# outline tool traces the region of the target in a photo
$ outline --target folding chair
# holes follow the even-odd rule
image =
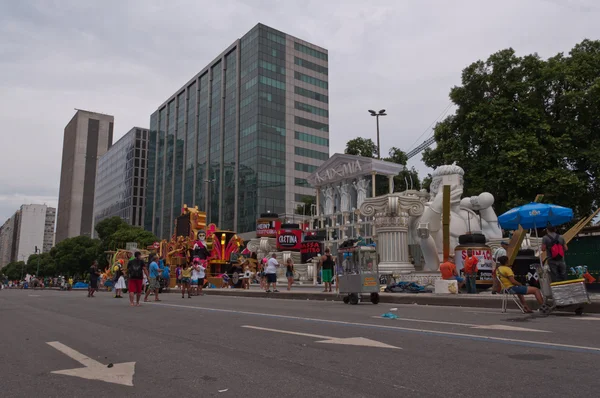
[[[508,305],[509,296],[513,301],[518,307],[522,313],[525,313],[524,308],[516,294],[509,291],[509,289],[504,286],[500,277],[500,274],[497,270],[496,277],[499,283],[501,288],[502,300],[502,312],[505,313],[507,309],[507,303]]]

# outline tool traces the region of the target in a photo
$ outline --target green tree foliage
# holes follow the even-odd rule
[[[375,143],[370,139],[366,139],[361,137],[358,137],[347,142],[346,147],[344,153],[354,155],[366,157],[373,158],[377,156],[377,147]]]
[[[27,263],[27,269],[30,270],[29,273],[44,277],[53,277],[56,273],[56,265],[50,253],[43,253],[39,254],[33,254],[29,256]],[[37,271],[39,264],[39,272]]]
[[[115,216],[103,220],[98,223],[95,227],[98,237],[103,242],[108,240],[112,234],[116,232],[122,228],[129,227],[129,224],[124,220],[121,217]]]
[[[486,61],[477,61],[463,70],[462,85],[451,89],[450,98],[457,106],[457,111],[435,127],[436,148],[424,150],[423,159],[428,166],[434,167],[455,162],[465,170],[465,195],[473,195],[487,190],[496,196],[496,210],[501,213],[512,207],[532,201],[538,193],[544,193],[546,201],[574,208],[577,215],[585,215],[599,205],[600,189],[600,88],[600,41],[584,40],[573,48],[568,55],[559,54],[545,61],[536,54],[518,57],[511,48],[491,55]]]
[[[95,229],[100,240],[100,244],[101,252],[112,251],[125,248],[128,242],[136,242],[140,248],[145,248],[159,240],[156,236],[149,232],[139,227],[134,227],[130,225],[120,217],[116,216],[101,221],[96,225]],[[104,267],[108,265],[107,256],[103,255],[99,259],[100,266]]]
[[[82,275],[86,273],[94,260],[98,260],[101,255],[101,248],[100,241],[96,239],[92,239],[86,236],[80,236],[72,238],[66,239],[60,242],[50,250],[50,254],[55,264],[57,274],[68,275],[73,275],[77,274]]]
[[[2,268],[2,273],[10,280],[21,280],[21,276],[25,277],[26,273],[26,264],[22,261],[17,262],[12,262],[8,264]]]
[[[315,204],[315,197],[311,196],[304,196],[302,200],[302,204],[299,204],[295,210],[295,214],[304,215],[311,215],[311,206]]]

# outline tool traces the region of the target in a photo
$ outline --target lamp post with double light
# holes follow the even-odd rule
[[[372,116],[376,117],[377,133],[377,145],[378,159],[382,158],[381,157],[380,143],[379,122],[379,117],[382,116],[386,116],[385,109],[383,109],[378,112],[376,112],[373,110],[368,110],[368,111],[371,115]]]

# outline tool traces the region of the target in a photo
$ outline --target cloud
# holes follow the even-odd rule
[[[508,0],[500,2],[427,0],[394,2],[389,0],[305,1],[232,0],[212,1],[106,0],[101,2],[78,0],[32,0],[25,2],[2,0],[0,19],[0,94],[2,154],[0,158],[0,194],[14,199],[2,199],[0,218],[9,217],[26,198],[45,200],[58,195],[58,190],[64,127],[74,114],[74,107],[115,115],[115,140],[134,126],[148,126],[150,113],[224,49],[259,22],[327,48],[330,53],[330,153],[342,152],[349,137],[375,137],[375,123],[366,110],[385,108],[389,116],[381,120],[381,142],[384,153],[392,145],[406,150],[429,136],[427,128],[447,106],[449,88],[460,83],[460,73],[465,66],[503,48],[512,47],[520,54],[537,53],[544,57],[567,51],[584,38],[598,39],[600,35],[599,7],[594,0]],[[409,162],[423,174],[427,172],[418,155]]]

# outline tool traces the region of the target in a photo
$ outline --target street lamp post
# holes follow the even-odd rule
[[[40,259],[41,250],[36,246],[35,247],[35,252],[37,255],[37,269],[36,274],[39,278]]]
[[[373,110],[368,110],[368,111],[371,115],[372,116],[376,117],[377,133],[377,143],[378,159],[381,159],[380,141],[379,124],[379,117],[382,116],[386,116],[385,109],[383,109],[378,112],[376,112]]]

